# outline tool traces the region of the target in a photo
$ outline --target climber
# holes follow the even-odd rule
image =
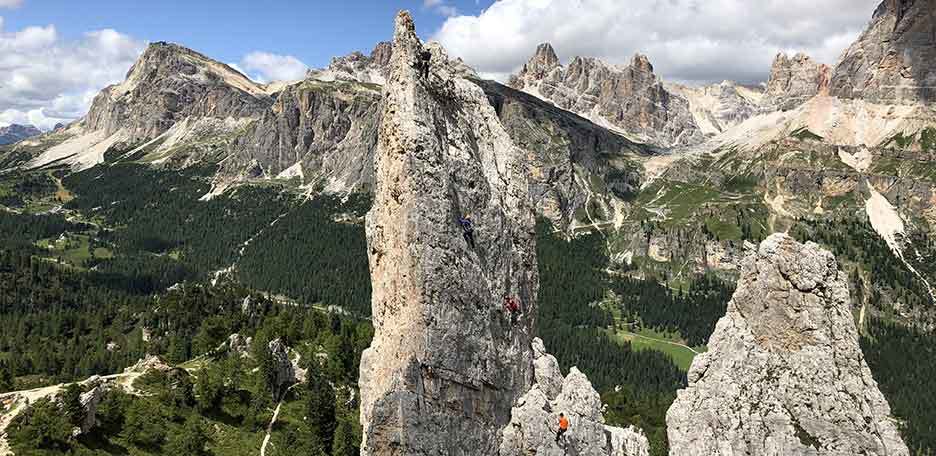
[[[422,78],[428,79],[431,62],[432,53],[428,50],[422,50],[419,54],[418,59],[419,59],[417,67]]]
[[[504,307],[510,317],[511,323],[512,325],[516,325],[517,321],[520,311],[520,307],[519,303],[517,299],[505,294],[504,297]]]
[[[556,443],[558,444],[561,438],[567,431],[569,427],[569,420],[565,417],[563,413],[559,413],[559,427],[556,436]]]
[[[470,248],[474,249],[475,247],[474,233],[472,223],[470,219],[470,215],[466,215],[458,220],[463,230],[463,235]]]

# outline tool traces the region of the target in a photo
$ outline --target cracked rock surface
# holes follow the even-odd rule
[[[858,335],[850,309],[846,277],[838,268],[833,255],[812,243],[804,245],[783,234],[774,234],[744,261],[737,289],[728,307],[727,315],[719,321],[708,345],[709,351],[696,357],[688,374],[689,387],[681,391],[666,415],[671,455],[908,455],[909,451],[899,435],[889,407],[864,360],[858,344]]]
[[[481,88],[464,78],[457,62],[450,62],[440,47],[430,47],[433,65],[428,78],[420,77],[416,62],[424,49],[408,12],[397,17],[375,162],[375,200],[366,225],[372,281],[372,304],[375,334],[371,347],[364,352],[361,363],[361,420],[364,432],[363,455],[496,455],[501,428],[510,420],[511,405],[532,385],[533,359],[530,346],[538,284],[534,238],[534,220],[523,161]],[[524,311],[514,326],[503,312],[503,295],[518,296]],[[469,214],[474,222],[475,248],[465,240],[458,218]]]

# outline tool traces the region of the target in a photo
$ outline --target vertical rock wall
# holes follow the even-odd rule
[[[533,382],[531,339],[538,283],[534,238],[534,218],[520,153],[512,143],[480,87],[460,77],[460,67],[446,58],[440,47],[432,47],[432,67],[428,78],[420,77],[416,61],[425,48],[416,36],[410,14],[402,13],[397,17],[375,162],[375,201],[367,220],[375,338],[361,359],[361,416],[365,434],[362,455],[463,455],[496,454],[501,428],[509,422],[512,404]],[[520,298],[524,314],[512,326],[501,305],[505,294]],[[469,213],[475,225],[475,249],[467,245],[458,218]]]

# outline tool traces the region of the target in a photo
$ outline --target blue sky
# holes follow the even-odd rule
[[[221,61],[236,62],[249,52],[262,51],[295,56],[309,66],[318,67],[326,65],[333,56],[346,54],[355,50],[369,51],[378,42],[391,37],[393,16],[400,9],[410,9],[424,37],[429,37],[444,21],[449,10],[440,10],[439,6],[454,7],[459,14],[477,14],[494,0],[453,0],[427,7],[424,0],[391,1],[379,0],[306,1],[246,0],[69,0],[23,0],[19,7],[0,11],[5,20],[5,30],[18,30],[30,26],[54,25],[63,40],[75,40],[92,30],[111,29],[144,41],[172,41],[194,49]]]

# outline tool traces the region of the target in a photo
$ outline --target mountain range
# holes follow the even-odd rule
[[[40,135],[42,131],[35,127],[30,125],[29,126],[16,124],[12,124],[5,127],[0,127],[0,145],[9,145],[25,139]]]
[[[778,54],[763,87],[730,82],[695,87],[664,81],[642,53],[620,66],[591,57],[574,57],[564,64],[547,42],[506,83],[487,80],[437,43],[422,43],[408,14],[398,16],[393,40],[341,58],[295,82],[259,84],[224,63],[174,43],[150,43],[123,81],[99,92],[85,117],[63,128],[0,146],[0,202],[8,241],[0,246],[25,258],[0,256],[0,273],[16,274],[15,264],[57,264],[99,294],[126,293],[89,344],[108,339],[119,347],[97,357],[122,370],[143,351],[169,357],[195,374],[202,360],[277,366],[267,386],[288,410],[291,396],[280,393],[309,359],[323,359],[332,385],[355,407],[333,416],[363,440],[362,454],[442,454],[553,454],[551,413],[565,409],[584,430],[566,442],[578,454],[905,454],[934,451],[932,400],[922,379],[933,365],[926,352],[936,321],[936,26],[933,0],[884,0],[863,33],[832,66],[802,54]],[[332,324],[312,320],[300,328],[260,321],[261,314],[275,321],[278,304],[322,312]],[[503,320],[499,300],[512,294],[530,305],[514,324]],[[260,349],[232,350],[234,331],[250,331]],[[162,313],[187,299],[197,299],[186,322]],[[38,359],[16,367],[22,378],[56,362]],[[416,55],[431,54],[429,76],[417,74]],[[98,372],[69,359],[70,374]],[[245,414],[218,401],[211,413]],[[11,323],[22,327],[33,310],[24,308]],[[16,340],[0,338],[0,355],[11,352]],[[472,219],[471,242],[457,220]],[[15,283],[34,283],[36,274],[24,273]],[[145,446],[122,435],[109,441]],[[276,432],[270,423],[262,449]]]

